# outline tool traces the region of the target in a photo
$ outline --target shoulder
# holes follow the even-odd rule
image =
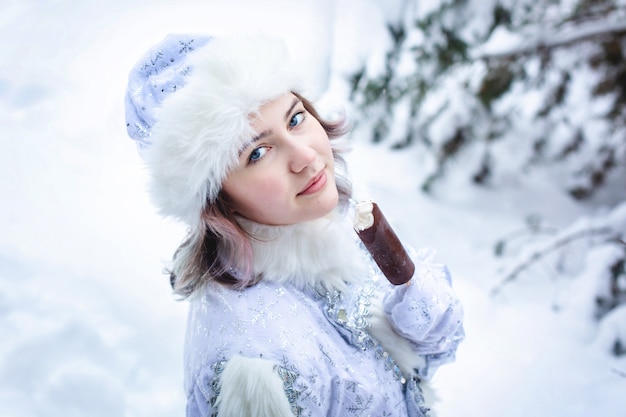
[[[190,302],[189,316],[188,321],[190,327],[203,321],[208,321],[206,331],[217,332],[225,332],[228,326],[239,327],[243,325],[260,327],[268,329],[281,322],[283,318],[290,317],[294,314],[309,314],[319,308],[313,296],[290,286],[268,281],[262,281],[255,285],[239,290],[216,284],[207,287],[205,291]]]
[[[325,319],[322,311],[314,298],[295,289],[272,283],[261,283],[242,291],[219,289],[192,302],[185,351],[185,382],[189,408],[198,409],[197,415],[207,415],[207,406],[213,411],[220,409],[219,416],[254,416],[258,415],[291,416],[297,400],[289,395],[313,389],[305,381],[310,381],[309,375],[320,375],[328,372],[323,363],[310,358],[319,356],[314,351],[323,338],[328,337],[328,330],[323,330]],[[310,407],[316,407],[321,404],[310,395],[306,395],[305,403]],[[306,346],[312,351],[305,355]]]
[[[210,287],[202,297],[194,299],[190,305],[185,346],[186,381],[190,384],[207,364],[227,359],[236,354],[242,354],[249,357],[267,357],[271,352],[277,355],[291,356],[303,342],[314,343],[319,331],[327,322],[320,306],[313,297],[292,287],[271,283],[263,282],[240,291],[219,286]]]

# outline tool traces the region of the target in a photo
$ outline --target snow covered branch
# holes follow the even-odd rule
[[[618,241],[619,237],[615,235],[615,229],[608,227],[590,228],[571,232],[553,240],[547,245],[540,249],[532,252],[525,260],[517,264],[491,291],[492,295],[497,295],[501,291],[503,287],[516,279],[518,275],[532,265],[553,252],[580,239],[590,238],[604,236],[609,240],[614,240]]]
[[[527,55],[534,55],[538,52],[576,45],[582,42],[597,41],[607,37],[620,37],[626,35],[626,24],[621,22],[612,24],[608,24],[604,22],[595,23],[577,27],[575,30],[561,30],[555,33],[544,33],[538,38],[526,41],[523,44],[511,47],[508,51],[489,51],[489,49],[477,53],[475,58],[485,60],[515,58]]]

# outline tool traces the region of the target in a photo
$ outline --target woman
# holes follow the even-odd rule
[[[321,118],[312,104],[302,95],[303,85],[292,65],[282,42],[264,37],[239,36],[216,38],[172,34],[145,55],[131,72],[126,100],[128,133],[137,141],[150,173],[152,197],[162,214],[185,222],[190,227],[188,236],[175,255],[171,274],[174,291],[190,301],[185,350],[185,383],[188,416],[427,416],[430,408],[424,384],[440,364],[452,360],[463,335],[461,304],[453,293],[446,267],[432,263],[428,251],[413,255],[417,267],[410,285],[392,286],[384,278],[350,228],[351,188],[343,170],[341,137],[346,131],[343,121],[330,122]]]

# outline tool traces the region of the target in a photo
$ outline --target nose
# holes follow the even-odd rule
[[[292,138],[289,141],[289,168],[292,172],[297,173],[301,172],[314,163],[317,155],[316,151],[300,138]]]

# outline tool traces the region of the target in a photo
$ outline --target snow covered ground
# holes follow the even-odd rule
[[[100,2],[59,0],[50,2],[6,0],[0,3],[1,65],[0,70],[0,395],[1,417],[52,416],[183,416],[182,349],[186,304],[174,301],[162,269],[184,235],[182,227],[159,218],[148,201],[140,159],[124,130],[122,101],[128,70],[145,49],[169,32],[223,32],[259,30],[286,36],[295,55],[299,55],[311,69],[319,92],[327,85],[329,60],[344,69],[364,58],[381,20],[374,1],[340,0],[287,2],[280,0],[266,2],[213,0],[201,2],[110,1]],[[495,297],[489,294],[500,278],[504,261],[493,256],[495,241],[522,226],[526,215],[540,215],[548,225],[563,227],[590,210],[566,199],[539,177],[518,178],[496,190],[478,190],[454,181],[433,198],[420,195],[413,177],[417,157],[410,152],[396,153],[356,140],[349,162],[360,193],[377,200],[405,240],[414,246],[433,246],[450,268],[466,308],[467,339],[459,350],[457,362],[441,369],[434,379],[440,394],[440,416],[623,417],[626,413],[626,359],[611,356],[605,339],[587,313],[589,300],[582,296],[576,280],[556,280],[547,266],[538,265]],[[329,52],[334,38],[344,46],[340,54]]]

